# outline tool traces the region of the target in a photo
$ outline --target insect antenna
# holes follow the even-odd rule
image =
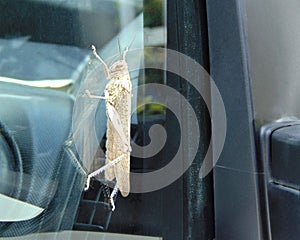
[[[120,56],[122,57],[121,47],[120,42],[120,37],[118,35],[118,47]]]
[[[122,59],[125,60],[125,58],[129,50],[129,48],[127,46],[125,50],[123,53]]]
[[[123,53],[123,57],[122,55],[123,60],[125,60],[125,58],[134,41],[135,41],[136,35],[135,33],[133,40],[132,38],[132,40],[130,44],[125,50]]]
[[[136,38],[136,34],[135,34],[129,46],[128,45],[128,49],[130,49],[132,45]]]
[[[122,53],[120,41],[120,37],[118,35],[118,45],[119,53],[122,59],[125,60],[125,58],[128,52],[136,38],[136,34],[135,33],[134,37],[131,42],[129,46],[127,47],[126,48],[124,52]]]

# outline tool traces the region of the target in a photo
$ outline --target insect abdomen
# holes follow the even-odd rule
[[[112,167],[105,172],[105,176],[107,180],[112,180],[115,178],[121,193],[124,197],[128,195],[130,191],[130,152],[124,150],[124,146],[125,144],[115,129],[111,121],[107,121],[107,131],[106,154],[106,159],[107,163],[108,163],[121,156],[122,156],[122,160]],[[106,89],[108,97],[107,104],[110,104],[116,111],[119,115],[121,124],[125,135],[128,142],[126,144],[130,144],[130,127],[131,105],[131,82],[126,80],[121,80],[108,85]],[[123,88],[124,84],[129,84],[129,89],[126,90]]]

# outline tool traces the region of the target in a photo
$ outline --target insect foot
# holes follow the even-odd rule
[[[88,175],[86,183],[86,188],[85,186],[84,191],[87,191],[89,189],[90,185],[91,177],[93,176]]]
[[[114,198],[118,191],[118,187],[116,184],[110,196],[110,202],[112,207],[112,211],[116,210],[115,209],[115,205]]]
[[[89,90],[85,90],[85,94],[90,98],[91,98],[91,94]]]

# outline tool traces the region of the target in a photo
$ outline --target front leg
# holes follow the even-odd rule
[[[107,65],[102,58],[98,55],[96,51],[96,47],[93,45],[91,45],[91,47],[93,51],[94,56],[103,64],[105,72],[105,74],[108,80],[109,78],[110,80],[110,73],[109,69]]]
[[[90,98],[99,99],[104,99],[105,101],[106,97],[99,96],[95,95],[92,95],[89,90],[85,90],[86,95]]]

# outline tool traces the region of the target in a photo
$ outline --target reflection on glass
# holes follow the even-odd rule
[[[299,106],[300,96],[299,92],[300,88],[300,34],[298,26],[300,23],[300,2],[296,0],[287,1],[285,2],[278,0],[272,1],[246,0],[248,37],[249,42],[250,74],[252,80],[254,108],[256,116],[255,117],[258,122],[271,121],[288,116],[300,117],[300,110]]]

